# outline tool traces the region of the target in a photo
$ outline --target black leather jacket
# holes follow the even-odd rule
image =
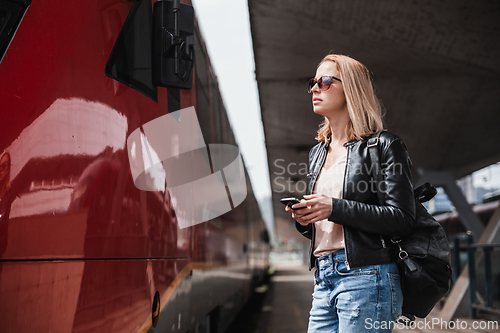
[[[381,186],[386,201],[382,206],[378,203],[376,182],[372,178],[372,167],[366,141],[373,136],[360,140],[353,140],[343,145],[347,147],[347,154],[342,199],[332,198],[332,210],[328,220],[343,225],[345,246],[348,268],[360,267],[368,265],[383,264],[395,261],[395,251],[391,249],[391,236],[398,236],[408,234],[415,220],[415,203],[414,199],[411,172],[411,162],[407,152],[406,146],[400,138],[390,132],[381,132],[378,145],[381,167],[385,182]],[[309,154],[309,172],[307,176],[307,186],[306,193],[311,194],[318,176],[326,157],[329,143],[321,142],[312,148]],[[314,268],[315,260],[313,253],[315,237],[315,224],[303,226],[296,222],[296,228],[304,236],[311,239],[310,260],[310,269]]]

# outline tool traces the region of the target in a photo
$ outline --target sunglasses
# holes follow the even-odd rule
[[[312,93],[313,86],[314,87],[317,83],[320,90],[325,91],[329,89],[332,83],[333,78],[334,79],[340,82],[342,82],[341,80],[333,76],[323,76],[317,80],[315,78],[311,78],[308,83],[308,93]]]

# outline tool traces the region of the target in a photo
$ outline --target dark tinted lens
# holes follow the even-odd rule
[[[308,83],[308,93],[311,93],[312,88],[313,88],[316,83],[316,80],[313,78],[311,78]]]
[[[332,78],[328,76],[322,76],[318,81],[319,88],[322,90],[327,90],[330,86],[332,82]]]

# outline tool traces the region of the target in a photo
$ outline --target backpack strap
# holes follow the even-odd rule
[[[378,146],[380,138],[382,131],[376,134],[376,135],[369,139],[367,143],[367,147],[369,151],[371,163],[371,168],[373,175],[373,177],[377,184],[376,189],[377,187],[377,193],[379,205],[384,205],[384,201],[385,202],[383,193],[380,190],[380,185],[383,181],[383,178],[381,172],[380,160],[379,155]]]
[[[379,138],[382,132],[383,131],[379,132],[373,137],[368,140],[367,145],[369,152],[370,156],[372,173],[373,177],[377,184],[376,189],[377,187],[377,193],[379,205],[384,205],[385,201],[384,195],[382,191],[380,191],[381,185],[383,178],[381,170],[378,145],[380,140]],[[397,244],[398,244],[401,253],[403,252],[399,243],[401,242],[401,237],[397,236],[393,236],[395,237],[391,237],[391,242]]]
[[[385,201],[384,194],[380,191],[381,185],[383,181],[383,178],[381,170],[379,154],[379,149],[378,145],[380,140],[380,136],[383,131],[379,131],[376,135],[369,139],[367,143],[367,147],[369,151],[371,163],[371,168],[373,177],[376,182],[377,194],[379,205],[384,205]],[[400,239],[395,237],[390,239],[392,243],[399,243]],[[381,240],[384,247],[385,242],[384,237],[380,235]]]

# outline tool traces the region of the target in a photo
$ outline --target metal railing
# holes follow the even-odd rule
[[[500,247],[500,243],[483,244],[473,243],[472,233],[469,231],[467,235],[468,273],[469,273],[469,298],[470,302],[469,311],[470,318],[476,318],[477,310],[480,310],[496,314],[500,314],[500,309],[493,307],[493,288],[491,254],[492,249],[496,247]],[[476,270],[475,253],[476,249],[482,249],[484,254],[485,284],[486,305],[476,303]]]
[[[455,236],[453,240],[450,244],[451,252],[452,256],[451,260],[452,268],[452,284],[456,283],[460,274],[462,270],[462,263],[461,253],[467,253],[467,249],[466,245],[469,237],[466,233],[462,233]],[[462,248],[461,244],[466,244]]]

